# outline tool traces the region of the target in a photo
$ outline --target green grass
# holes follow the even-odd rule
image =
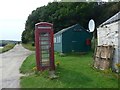
[[[2,53],[8,51],[14,47],[16,45],[14,44],[7,44],[7,45],[0,49],[0,53]]]
[[[94,54],[90,53],[89,53],[85,55],[73,54],[69,54],[63,57],[61,57],[57,52],[55,55],[55,61],[60,63],[58,67],[56,69],[56,74],[60,77],[57,79],[51,80],[48,78],[47,78],[40,74],[40,75],[33,74],[28,76],[25,76],[21,77],[21,79],[20,84],[22,88],[118,88],[118,80],[114,75],[113,73],[105,73],[98,70],[93,69],[91,65],[93,60],[91,56]],[[35,65],[35,55],[30,55],[24,62],[21,67],[20,70],[22,73],[28,73],[33,72],[32,70]]]
[[[33,55],[31,55],[28,57],[26,59],[23,63],[20,69],[20,72],[25,74],[26,73],[31,73],[33,68],[33,66],[34,68],[36,63],[35,60],[35,55],[31,54]]]
[[[35,46],[32,46],[32,43],[23,44],[22,42],[22,46],[27,49],[33,51],[35,51]]]

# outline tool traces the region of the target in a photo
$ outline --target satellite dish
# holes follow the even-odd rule
[[[89,22],[88,27],[90,32],[93,32],[95,28],[95,23],[93,19],[92,18]]]

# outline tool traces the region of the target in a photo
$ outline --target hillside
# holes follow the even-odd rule
[[[7,40],[0,40],[0,46],[4,46],[8,44],[15,44],[19,42],[19,41]]]
[[[120,9],[117,7],[120,6],[120,2],[109,2],[104,4],[98,5],[98,3],[96,2],[64,2],[53,2],[51,3],[50,3],[46,6],[38,7],[35,11],[34,9],[30,15],[29,15],[27,20],[26,21],[25,25],[25,29],[22,34],[22,42],[24,43],[33,42],[34,40],[34,30],[35,24],[42,21],[43,22],[49,22],[54,24],[54,33],[58,32],[59,31],[64,28],[68,27],[74,24],[78,23],[82,26],[87,29],[88,27],[88,23],[91,18],[95,20],[96,24],[96,28],[97,27],[103,22],[109,18],[113,15],[117,13]]]

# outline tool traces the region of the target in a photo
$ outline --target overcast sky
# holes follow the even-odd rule
[[[0,40],[21,40],[21,35],[25,27],[25,23],[29,14],[38,7],[42,6],[47,5],[48,2],[52,2],[54,0],[0,0]]]
[[[25,27],[25,23],[29,14],[38,7],[43,6],[48,4],[48,2],[52,2],[54,0],[0,0],[0,40],[21,40],[21,35]],[[102,1],[106,1],[108,0],[104,0]]]

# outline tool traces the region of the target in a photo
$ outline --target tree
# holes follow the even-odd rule
[[[47,6],[43,6],[38,8],[37,9],[32,11],[32,12],[28,17],[25,24],[25,29],[22,34],[22,42],[26,43],[35,41],[34,40],[34,36],[35,24],[39,22],[49,22],[54,24],[54,33],[58,32],[59,31],[64,28],[68,27],[77,23],[78,23],[82,26],[87,29],[88,27],[88,23],[90,19],[94,19],[96,23],[96,27],[113,15],[119,11],[118,5],[119,7],[120,2],[114,2],[112,3],[108,2],[104,4],[98,5],[98,3],[96,2],[51,2],[53,3],[48,3],[48,5]]]

